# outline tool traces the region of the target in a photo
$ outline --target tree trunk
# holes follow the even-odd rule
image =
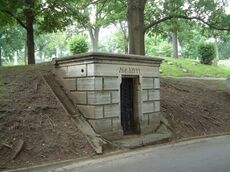
[[[25,41],[24,54],[24,60],[25,66],[27,63],[27,59],[28,61],[27,56],[27,49],[28,51],[27,44],[27,40]]]
[[[125,54],[128,54],[129,48],[128,50],[128,45],[125,44],[125,50],[124,48]]]
[[[178,41],[177,32],[175,31],[176,32],[172,32],[172,42],[173,54],[173,58],[179,58],[178,51]]]
[[[132,54],[145,55],[145,39],[144,18],[144,11],[145,5],[147,0],[128,0],[128,22],[129,48],[129,54]]]
[[[94,28],[90,28],[88,29],[89,33],[92,46],[92,48],[93,52],[97,52],[98,50],[99,36],[99,34],[100,28],[98,27]]]
[[[25,3],[27,7],[24,12],[25,13],[26,23],[27,39],[27,52],[28,60],[28,64],[35,64],[35,52],[34,35],[34,31],[33,27],[34,17],[33,13],[32,8],[34,4],[34,1],[32,0],[25,0]]]

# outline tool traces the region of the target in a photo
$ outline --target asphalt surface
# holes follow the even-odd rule
[[[28,171],[47,171],[60,172],[64,171],[71,172],[230,172],[230,136],[219,136],[221,137],[206,138],[204,139],[188,141],[174,144],[144,148],[137,150],[120,154],[89,160],[84,161],[76,163],[68,164],[57,167],[53,167],[53,166],[34,169]]]
[[[138,151],[128,154],[123,155],[125,156],[120,155],[111,159],[103,160],[103,161],[81,166],[76,168],[76,172],[230,172],[230,137],[226,137],[222,138],[218,138],[206,139],[193,143],[187,143],[178,144],[162,147],[145,149],[145,150]]]

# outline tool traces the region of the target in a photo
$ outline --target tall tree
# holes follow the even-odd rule
[[[25,34],[23,29],[19,27],[10,27],[6,26],[8,27],[2,27],[0,33],[1,31],[1,35],[2,35],[0,39],[1,49],[2,50],[1,52],[4,57],[10,59],[8,60],[12,60],[14,55],[15,54],[19,52],[21,53],[24,46],[25,40],[23,39]]]
[[[144,18],[144,11],[147,0],[128,0],[128,11],[127,15],[128,21],[129,39],[129,53],[132,54],[139,54],[144,55],[145,53],[145,41],[144,37],[145,37]]]
[[[124,3],[120,1],[114,0],[100,0],[96,3],[85,1],[85,4],[82,6],[88,6],[82,12],[82,16],[86,19],[84,20],[77,20],[78,24],[82,27],[88,31],[90,38],[93,52],[94,51],[98,51],[99,45],[99,40],[100,32],[102,28],[107,26],[118,21],[125,20],[125,13],[124,9],[127,7],[124,8]]]
[[[172,0],[158,1],[136,0],[128,0],[128,16],[129,38],[130,54],[138,54],[145,55],[145,46],[144,37],[145,33],[155,26],[163,22],[168,21],[173,19],[190,20],[195,20],[204,26],[208,26],[211,29],[226,31],[230,31],[230,15],[224,14],[224,8],[228,0],[220,1],[210,0],[202,1],[204,0],[194,1],[190,0],[188,1],[182,0],[170,1]],[[145,9],[149,4],[151,7],[151,15],[146,17],[145,13]]]
[[[128,33],[128,26],[126,21],[122,20],[119,20],[113,24],[115,24],[115,26],[119,32],[114,36],[117,36],[117,41],[120,42],[120,45],[118,45],[123,47],[123,52],[126,54],[128,54],[129,49],[128,48],[128,40],[129,42]],[[122,39],[122,40],[120,39],[121,37]],[[120,33],[121,35],[118,34]],[[122,41],[122,46],[121,44]]]
[[[178,46],[178,35],[177,37],[178,32],[176,31],[175,31],[171,33],[172,35],[172,43],[173,53],[172,54],[173,58],[179,58],[179,54],[177,53],[179,53]]]
[[[35,51],[34,38],[35,26],[37,32],[52,32],[63,28],[70,23],[73,15],[76,16],[79,16],[75,14],[81,9],[75,4],[82,2],[80,1],[77,2],[73,0],[42,0],[40,3],[40,0],[20,0],[16,1],[2,0],[0,2],[0,25],[11,24],[18,24],[26,30],[26,32],[28,64],[35,64]]]

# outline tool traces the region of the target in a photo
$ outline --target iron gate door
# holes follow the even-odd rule
[[[123,128],[124,134],[129,134],[134,133],[134,123],[133,106],[133,78],[122,78],[121,90],[120,94],[121,100],[121,123]]]

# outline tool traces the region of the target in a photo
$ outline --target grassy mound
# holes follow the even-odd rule
[[[172,76],[176,77],[183,76],[205,77],[225,77],[228,75],[230,75],[230,67],[218,66],[214,66],[199,64],[201,63],[194,61],[196,60],[187,59],[179,58],[181,59],[168,58],[164,58],[164,60],[162,64],[161,63],[161,68],[162,76]]]

